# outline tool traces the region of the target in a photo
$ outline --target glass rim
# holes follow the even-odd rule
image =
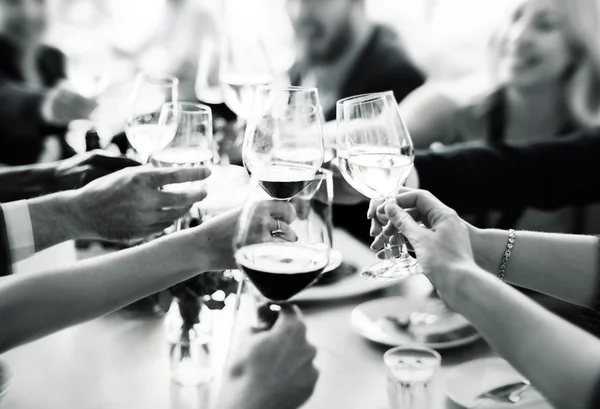
[[[152,85],[157,86],[166,87],[174,85],[178,85],[179,81],[177,77],[167,74],[154,74],[144,71],[138,74],[138,78],[143,79]]]
[[[376,99],[383,97],[381,96],[386,96],[390,95],[395,98],[393,91],[389,90],[389,91],[378,92],[374,93],[367,93],[348,97],[341,99],[336,102],[336,106],[340,107],[347,103],[352,102],[356,102],[357,104],[361,104],[371,102]]]
[[[441,366],[442,358],[440,353],[433,349],[419,344],[409,344],[407,345],[397,346],[386,351],[383,356],[383,360],[386,367],[393,368],[394,366],[390,364],[388,358],[395,353],[400,351],[409,350],[414,350],[418,351],[425,352],[433,356],[436,360],[434,364],[426,366],[429,368],[438,368]]]
[[[265,85],[264,85],[257,86],[257,90],[283,91],[301,92],[312,93],[318,94],[318,87],[295,86],[290,85],[290,86]]]
[[[162,106],[175,112],[175,105],[177,105],[177,109],[180,113],[195,114],[201,114],[212,115],[212,109],[208,106],[203,104],[190,102],[168,102]]]

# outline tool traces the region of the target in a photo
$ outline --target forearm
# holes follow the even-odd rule
[[[516,242],[508,262],[505,280],[511,284],[536,291],[580,306],[593,307],[597,291],[598,269],[597,263],[598,255],[598,239],[593,236],[559,234],[519,231],[516,237]],[[500,265],[502,256],[507,249],[508,232],[494,229],[478,230],[471,241],[474,255],[478,264],[486,271],[496,272]]]
[[[76,263],[66,268],[28,275],[8,277],[0,282],[0,353],[53,332],[103,315],[124,307],[134,301],[162,290],[204,271],[216,268],[210,236],[201,233],[203,228],[199,228],[161,239],[146,245]]]
[[[517,291],[476,267],[456,273],[455,279],[439,287],[443,297],[450,307],[467,318],[500,355],[506,359],[541,391],[557,408],[584,409],[590,408],[600,374],[600,341],[596,338],[546,310]]]
[[[85,218],[80,216],[76,206],[77,196],[77,192],[73,191],[66,191],[28,200],[27,202],[29,209],[34,237],[35,248],[36,252],[60,243],[66,241],[84,237],[90,235],[85,226]]]
[[[11,167],[0,167],[0,202],[7,202],[37,197],[52,191],[52,189],[55,183],[54,170],[55,165],[51,163],[41,164]]]

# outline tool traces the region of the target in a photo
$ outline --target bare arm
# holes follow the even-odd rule
[[[586,409],[597,408],[594,400],[600,377],[600,340],[553,314],[525,296],[477,267],[473,267],[454,273],[454,284],[443,285],[439,287],[442,295],[449,306],[466,317],[501,356],[509,362],[537,387],[557,408]]]
[[[531,289],[580,306],[593,307],[596,293],[598,276],[597,256],[598,248],[598,240],[595,236],[572,235],[530,232],[517,232],[516,242],[509,261],[505,281],[520,287]],[[501,257],[506,249],[508,234],[505,230],[477,230],[471,241],[476,262],[486,271],[496,272],[500,265]]]
[[[231,268],[233,258],[231,247],[232,236],[237,220],[237,214],[227,213],[204,224],[198,228],[163,238],[145,245],[106,256],[78,262],[68,267],[39,273],[6,277],[0,281],[0,353],[53,332],[114,311],[138,299],[166,288],[193,276],[202,271]]]

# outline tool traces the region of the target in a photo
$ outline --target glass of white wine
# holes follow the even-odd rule
[[[128,111],[126,117],[125,130],[128,141],[139,155],[142,162],[146,163],[151,155],[164,149],[174,137],[177,130],[177,117],[173,116],[159,124],[159,119],[163,105],[170,102],[175,104],[178,99],[178,78],[171,76],[156,76],[141,72],[136,79],[133,91],[131,95]]]
[[[167,124],[176,123],[176,131],[174,136],[165,148],[150,157],[150,163],[157,167],[211,167],[214,163],[215,156],[213,143],[212,112],[210,107],[201,104],[185,102],[179,103],[168,103],[163,106],[157,123],[161,126]],[[164,190],[185,192],[195,183],[205,183],[203,182],[189,182],[164,186]],[[176,230],[188,227],[193,215],[189,214],[176,223]],[[191,213],[198,211],[195,205]]]
[[[400,116],[397,103],[392,91],[345,98],[337,102],[337,114],[338,134],[337,153],[340,170],[345,180],[360,193],[372,199],[383,199],[394,200],[396,196],[413,169],[414,149],[409,133]],[[403,236],[396,232],[395,236],[399,247],[398,257],[394,257],[390,243],[386,243],[387,259],[368,267],[360,273],[364,278],[372,280],[397,280],[420,272],[416,261],[408,252]]]
[[[289,200],[304,190],[312,180],[324,162],[323,115],[316,88],[306,87],[276,87],[267,86],[258,88],[252,111],[245,133],[242,154],[244,166],[252,177],[256,177],[263,188],[273,199]]]

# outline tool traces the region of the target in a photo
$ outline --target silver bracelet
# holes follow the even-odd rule
[[[500,280],[504,281],[505,277],[507,264],[510,258],[515,244],[516,236],[515,230],[511,229],[510,228],[508,236],[507,248],[502,257],[500,267],[497,275]]]

